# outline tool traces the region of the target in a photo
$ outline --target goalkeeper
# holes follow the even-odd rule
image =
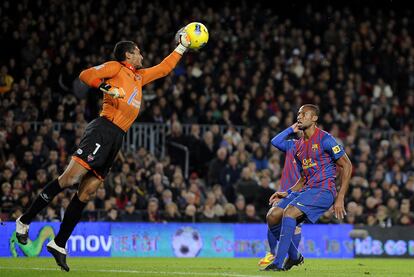
[[[54,257],[58,265],[65,271],[70,271],[66,261],[67,254],[65,248],[66,242],[80,219],[82,212],[88,201],[92,199],[97,189],[103,182],[122,144],[125,134],[138,116],[141,103],[143,86],[170,73],[175,67],[190,44],[189,36],[184,32],[179,32],[176,37],[179,44],[174,51],[159,64],[149,68],[142,68],[143,57],[137,44],[131,41],[120,41],[115,45],[113,53],[116,61],[111,61],[82,71],[79,78],[89,86],[98,89],[104,93],[102,111],[99,117],[88,124],[78,147],[64,173],[54,180],[47,184],[26,212],[16,220],[16,236],[20,244],[27,244],[29,225],[36,215],[50,203],[56,195],[66,188],[79,182],[79,187],[66,210],[58,233],[54,239],[47,244],[47,249]]]

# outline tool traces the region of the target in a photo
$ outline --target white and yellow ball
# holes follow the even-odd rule
[[[192,22],[185,26],[184,29],[187,34],[188,35],[190,40],[190,44],[189,48],[193,50],[197,50],[205,46],[208,41],[209,37],[209,33],[208,30],[204,24],[197,22]]]

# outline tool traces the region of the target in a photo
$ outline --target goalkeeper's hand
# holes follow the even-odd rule
[[[177,52],[182,55],[187,51],[191,43],[190,39],[188,35],[184,29],[184,27],[180,28],[182,29],[179,29],[175,36],[175,39],[178,44],[178,45],[175,50]]]
[[[124,98],[125,96],[125,92],[122,88],[118,88],[110,85],[110,84],[103,82],[99,87],[100,90],[105,93],[109,95],[114,98]]]

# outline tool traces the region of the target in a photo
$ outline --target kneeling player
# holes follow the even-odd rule
[[[291,126],[274,137],[271,141],[271,144],[286,154],[285,159],[284,166],[280,182],[280,191],[288,191],[297,181],[300,177],[300,174],[294,158],[295,149],[295,140],[286,140],[292,134],[300,132],[296,123]],[[259,261],[259,266],[263,267],[272,263],[275,258],[275,251],[277,243],[279,239],[281,227],[281,220],[283,215],[283,211],[287,206],[291,200],[295,198],[298,194],[296,191],[295,193],[291,193],[286,198],[274,203],[272,208],[268,212],[266,217],[268,226],[268,232],[267,234],[270,251],[266,255],[266,256]],[[286,264],[293,264],[289,261],[297,261],[298,251],[297,251],[301,238],[301,228],[297,227],[292,240],[292,245],[289,249],[289,257],[293,257],[288,260]]]
[[[300,192],[297,196],[289,202],[283,213],[281,230],[276,257],[273,263],[268,265],[264,270],[282,271],[288,269],[288,265],[283,261],[291,245],[297,222],[304,218],[308,222],[315,223],[324,212],[334,205],[334,211],[337,218],[342,219],[346,213],[344,206],[344,198],[349,186],[349,181],[351,176],[352,164],[342,148],[330,134],[316,127],[316,125],[319,115],[319,107],[310,104],[300,107],[297,118],[298,128],[303,131],[303,137],[295,142],[296,149],[294,156],[301,175],[300,179],[291,189],[292,192]],[[270,199],[271,204],[279,199],[288,197],[288,192],[276,192]],[[336,166],[342,167],[339,174],[339,179],[341,183],[340,191],[336,194],[335,178],[336,180]],[[297,260],[291,261],[294,263],[300,262],[300,255]]]

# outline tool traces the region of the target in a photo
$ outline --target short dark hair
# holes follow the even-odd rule
[[[320,113],[320,110],[318,106],[313,104],[306,104],[301,107],[305,108],[309,108],[312,109],[315,115],[319,117]]]
[[[120,62],[126,60],[126,55],[125,55],[127,52],[132,53],[137,46],[137,45],[135,42],[131,41],[119,41],[115,46],[113,52],[114,55],[116,60]]]

